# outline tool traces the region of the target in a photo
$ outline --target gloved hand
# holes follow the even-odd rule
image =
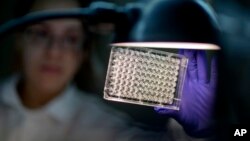
[[[184,83],[181,103],[179,111],[160,108],[154,108],[158,113],[165,114],[176,119],[183,127],[186,132],[190,135],[196,137],[203,137],[209,135],[213,131],[212,127],[212,123],[214,107],[215,94],[217,83],[217,72],[216,61],[214,57],[211,63],[211,72],[209,76],[208,63],[206,57],[205,51],[186,50],[182,50],[179,52],[189,58],[186,76]],[[209,78],[210,75],[210,80]]]

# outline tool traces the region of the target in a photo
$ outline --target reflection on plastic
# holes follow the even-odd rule
[[[109,64],[106,80],[104,92],[104,98],[108,100],[137,104],[142,105],[163,107],[178,110],[181,98],[182,89],[186,71],[187,63],[188,59],[184,56],[180,55],[157,50],[148,49],[144,48],[130,48],[114,46],[112,49]]]

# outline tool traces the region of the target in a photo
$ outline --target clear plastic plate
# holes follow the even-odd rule
[[[109,63],[104,90],[104,98],[107,100],[136,104],[148,106],[158,107],[162,107],[172,109],[179,110],[184,80],[185,79],[186,71],[188,60],[185,56],[181,55],[158,50],[155,49],[118,46],[113,46],[111,51]]]

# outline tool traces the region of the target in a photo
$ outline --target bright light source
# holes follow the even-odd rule
[[[148,48],[157,48],[174,49],[187,49],[204,50],[220,50],[220,47],[218,45],[205,43],[187,43],[169,42],[133,42],[129,43],[116,43],[112,44],[113,46],[128,47]]]

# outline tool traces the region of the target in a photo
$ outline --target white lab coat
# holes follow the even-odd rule
[[[166,132],[160,133],[145,131],[133,126],[133,122],[125,115],[110,108],[101,101],[90,94],[87,94],[80,91],[73,85],[68,86],[63,93],[41,109],[31,110],[24,107],[21,102],[17,94],[16,87],[18,79],[18,76],[13,76],[0,86],[0,140],[3,141],[129,141],[134,140],[138,141],[177,140],[191,140],[191,138],[187,136],[180,126],[173,120],[169,125],[166,125]]]

